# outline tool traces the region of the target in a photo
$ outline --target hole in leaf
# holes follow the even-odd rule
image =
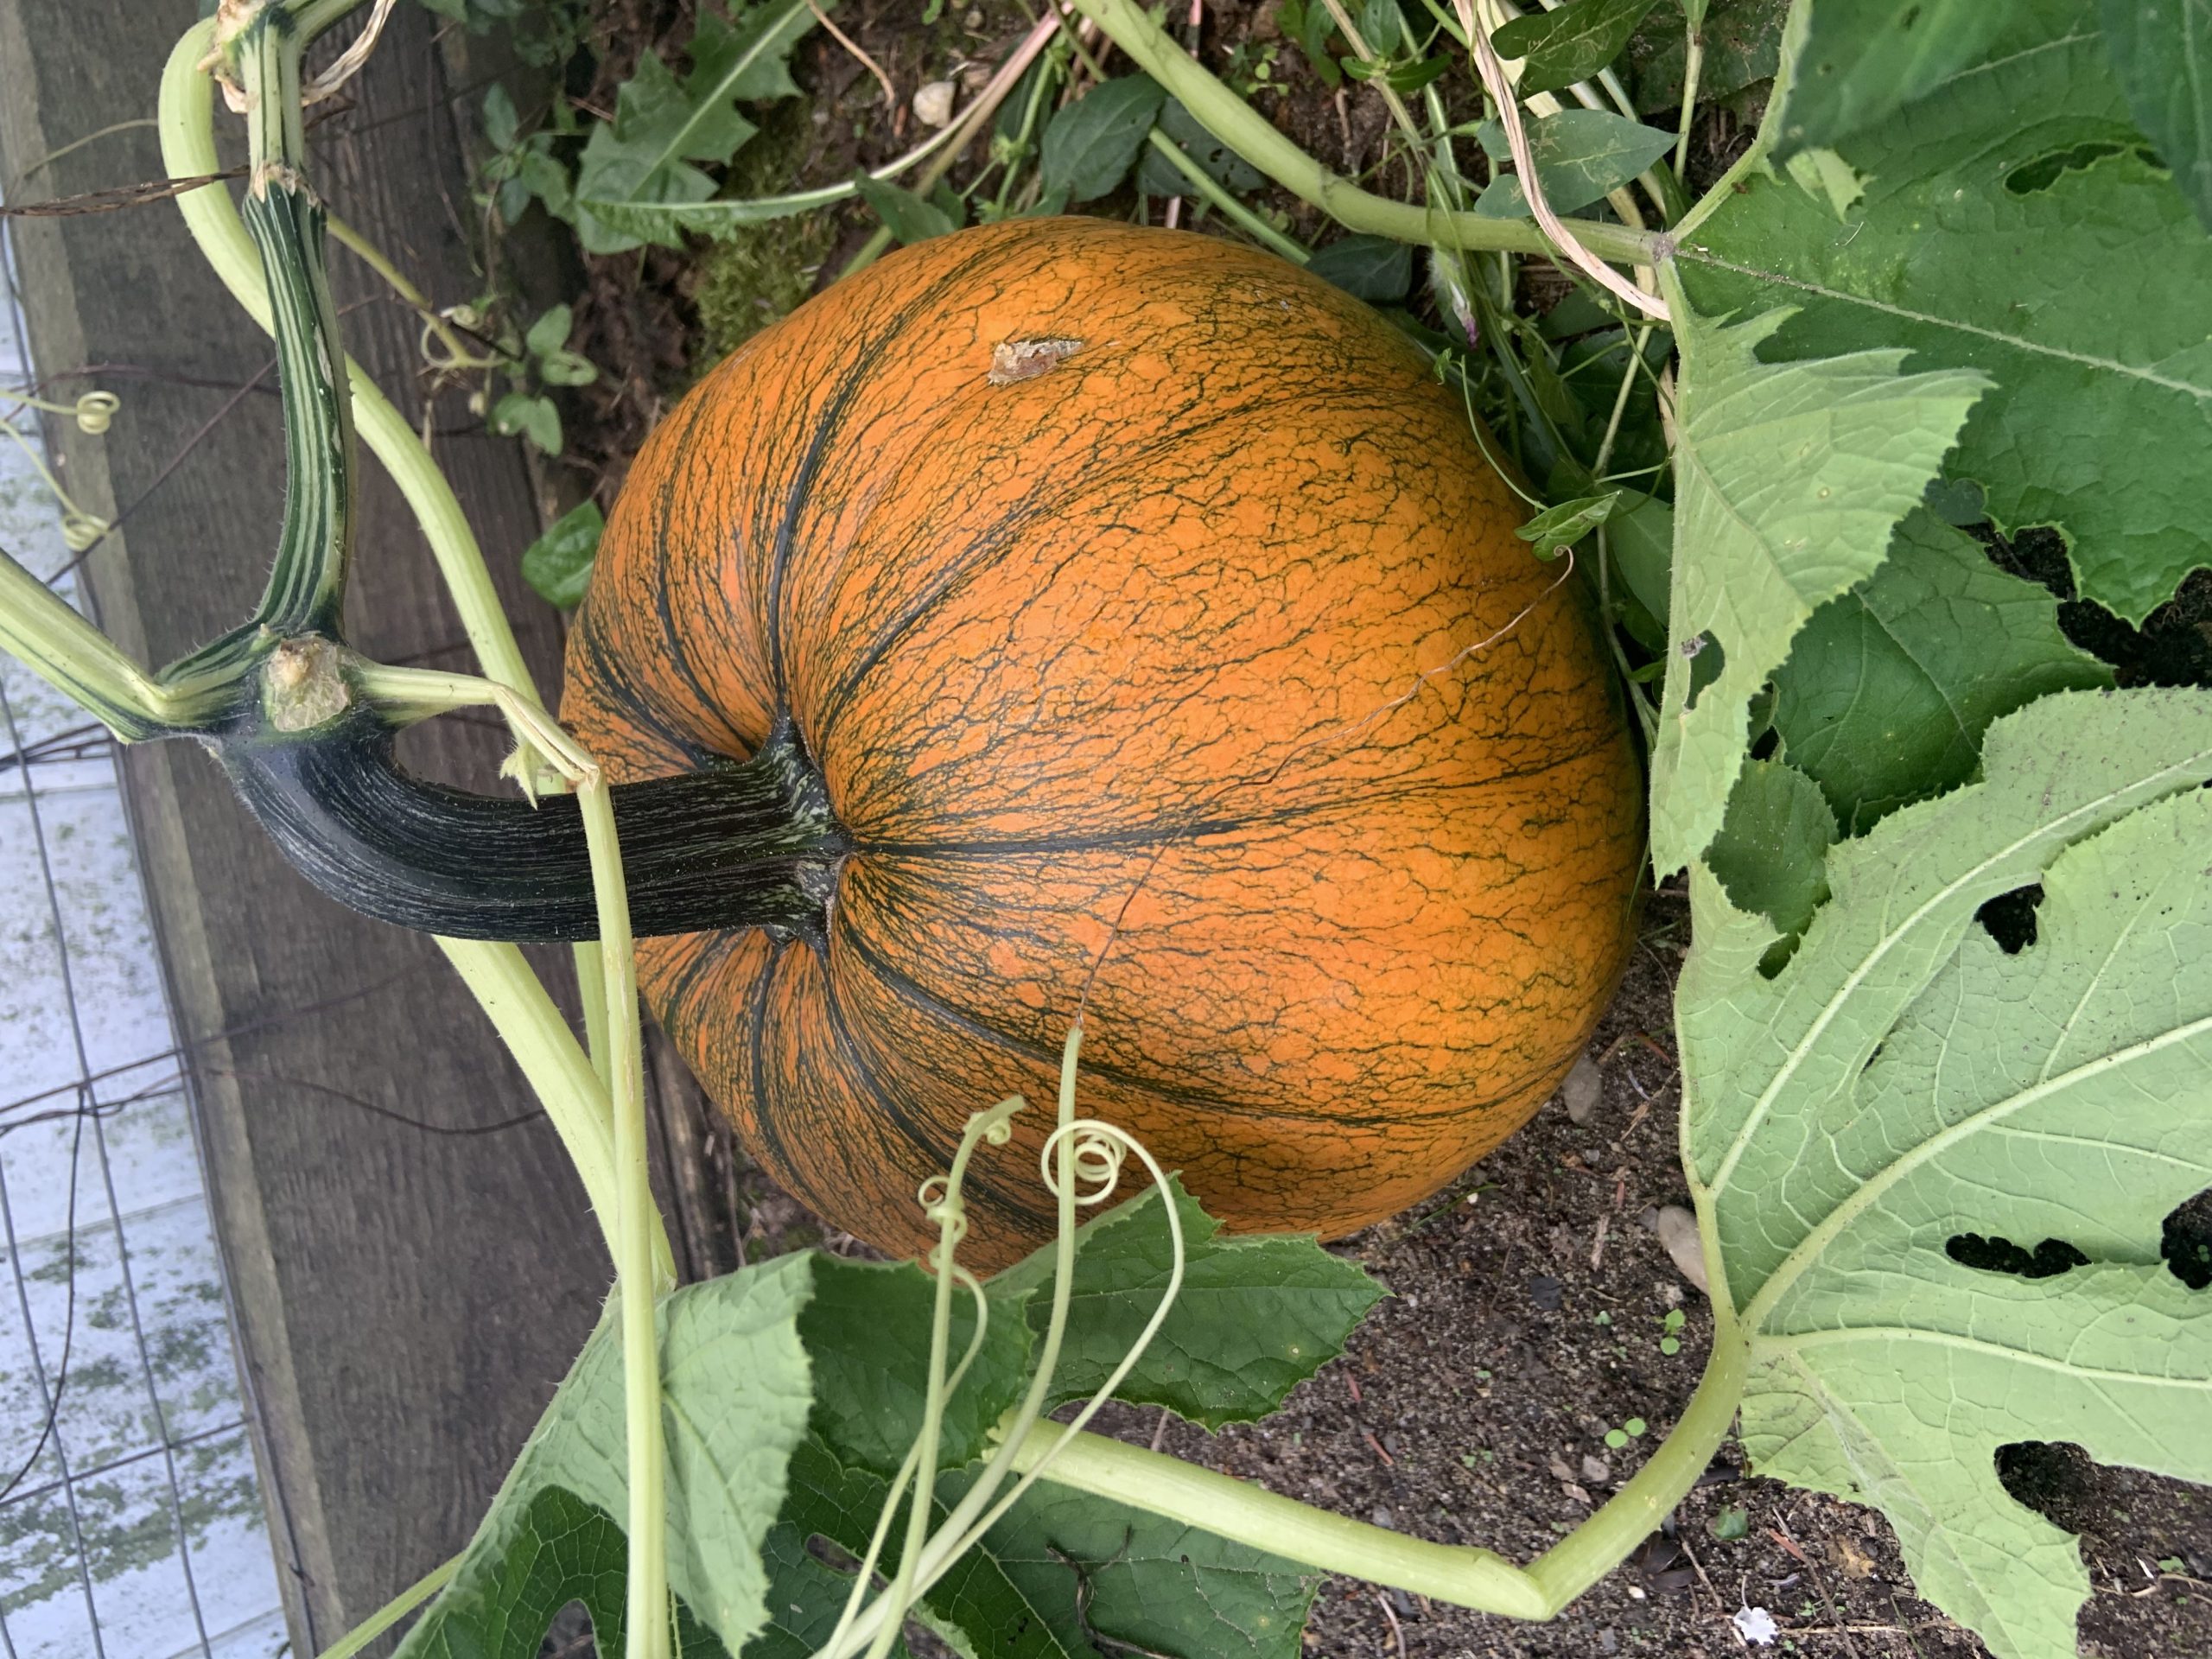
[[[2122,152],[2126,147],[2120,143],[2103,141],[2091,141],[2041,156],[2016,168],[2005,178],[2006,189],[2014,194],[2024,195],[2051,188],[2066,173],[2088,168],[2099,162]]]
[[[550,1654],[587,1656],[595,1653],[594,1624],[583,1601],[573,1599],[558,1611],[541,1640],[541,1652]]]
[[[1725,652],[1718,639],[1709,634],[1700,634],[1685,642],[1681,648],[1691,662],[1689,684],[1686,700],[1687,708],[1694,709],[1703,690],[1719,677],[1725,664]]]
[[[2007,955],[2017,955],[2037,940],[2037,908],[2044,897],[2042,887],[2037,884],[2015,889],[1986,901],[1977,912],[1975,919]]]
[[[2193,1291],[2203,1291],[2212,1287],[2212,1189],[2183,1203],[2164,1218],[2160,1254],[2171,1271]]]
[[[1995,1455],[1996,1471],[2008,1495],[2046,1516],[2079,1500],[2092,1485],[2098,1469],[2081,1446],[2067,1442],[2016,1442],[1998,1446]]]
[[[1953,1236],[1947,1242],[1946,1251],[1954,1261],[1978,1270],[2005,1273],[2029,1279],[2050,1278],[2088,1262],[2088,1257],[2069,1242],[2047,1237],[2031,1252],[2006,1239],[1969,1233]]]

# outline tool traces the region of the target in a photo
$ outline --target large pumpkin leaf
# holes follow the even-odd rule
[[[1979,61],[2004,20],[2007,5],[1986,0],[1810,0],[1791,20],[1796,49],[1784,105],[1777,113],[1775,153],[1778,159],[1808,148],[1832,146],[1840,139],[1885,120],[1964,67]]]
[[[680,246],[678,228],[632,214],[616,223],[594,210],[705,201],[718,187],[696,163],[724,163],[759,130],[735,105],[796,95],[799,90],[788,72],[789,52],[836,0],[762,0],[730,22],[702,7],[690,48],[691,72],[680,80],[650,48],[642,54],[633,76],[618,89],[614,121],[594,124],[579,164],[573,205],[580,238],[589,251],[607,253],[639,246],[643,240]]]
[[[1143,1357],[1116,1391],[1117,1399],[1165,1407],[1209,1428],[1265,1416],[1278,1408],[1292,1389],[1341,1351],[1344,1339],[1385,1292],[1362,1268],[1321,1249],[1311,1236],[1228,1236],[1172,1175],[1169,1185],[1185,1233],[1185,1274],[1176,1302]],[[1087,1397],[1103,1383],[1152,1317],[1168,1280],[1172,1244],[1158,1188],[1154,1187],[1083,1229],[1054,1398],[1062,1401]],[[994,1295],[1027,1294],[1030,1323],[1041,1334],[1049,1320],[1052,1257],[1048,1248],[993,1280]]]
[[[2081,593],[2137,621],[2168,597],[2189,570],[2212,561],[2212,537],[2196,481],[2212,430],[2212,359],[2200,296],[2212,289],[2212,246],[2167,170],[2137,130],[2108,60],[2094,0],[2021,0],[1976,9],[2004,21],[1986,54],[1891,118],[1836,143],[1836,165],[1853,170],[1864,191],[1840,216],[1828,190],[1810,193],[1785,175],[1749,175],[1690,236],[1677,264],[1694,307],[1709,315],[1790,306],[1795,313],[1760,346],[1763,362],[1811,362],[1873,346],[1904,347],[1915,369],[1966,366],[1987,374],[1996,388],[1973,410],[1946,473],[1982,485],[1990,517],[2004,529],[2055,524],[2067,535]]]
[[[912,1263],[868,1264],[825,1255],[817,1258],[814,1296],[800,1317],[800,1334],[812,1364],[815,1400],[810,1422],[814,1432],[847,1459],[885,1476],[898,1471],[921,1428],[936,1281]],[[989,1431],[1024,1390],[1029,1369],[1031,1338],[1020,1298],[1001,1298],[987,1322],[984,1344],[941,1414],[940,1456],[943,1466],[960,1466],[984,1452]],[[969,1345],[975,1319],[972,1299],[963,1293],[954,1296],[949,1353],[955,1363]]]
[[[1694,312],[1670,279],[1681,355],[1668,658],[1652,781],[1654,868],[1669,874],[1704,850],[1719,830],[1748,744],[1748,702],[1784,659],[1793,639],[1818,607],[1871,575],[1886,552],[1893,528],[1916,504],[1986,380],[1967,368],[1903,374],[1905,352],[1890,348],[1783,365],[1758,362],[1754,349],[1786,325],[1787,313],[1772,312],[1736,327],[1722,327]],[[1693,671],[1717,648],[1718,672]]]
[[[2058,627],[2056,601],[2045,588],[1997,569],[1972,539],[1921,511],[1901,524],[1887,556],[1870,580],[1820,608],[1808,621],[1776,677],[1775,725],[1789,762],[1816,780],[1846,831],[1856,834],[1896,806],[1964,782],[1976,766],[1980,736],[1991,721],[2051,691],[2110,684],[2111,671],[2068,642]]]
[[[978,1659],[1103,1659],[1135,1651],[1174,1659],[1298,1659],[1306,1612],[1319,1579],[1293,1564],[1179,1522],[1046,1484],[1036,1484],[923,1599],[916,1615]],[[841,1464],[830,1448],[810,1438],[798,1454],[778,1537],[790,1541],[820,1536],[856,1556],[864,1552],[888,1490],[874,1472]],[[782,1617],[794,1630],[832,1627],[853,1582],[848,1574],[798,1569],[777,1579],[777,1594],[794,1599]],[[967,1491],[978,1471],[972,1469],[942,1478],[932,1511],[939,1521]],[[893,1528],[879,1571],[895,1572],[903,1541],[903,1523]],[[779,1659],[786,1649],[757,1642],[744,1659]]]
[[[1695,940],[1678,1000],[1691,1175],[1703,1223],[1719,1244],[1714,1290],[1736,1309],[1752,1355],[1743,1435],[1760,1472],[1878,1505],[1896,1528],[1920,1592],[1977,1630],[2004,1659],[2071,1656],[2073,1614],[2088,1586],[2070,1538],[2010,1499],[1995,1477],[1993,1452],[2010,1440],[2068,1440],[2112,1462],[2212,1482],[2212,1295],[2190,1291],[2159,1260],[2162,1217],[2212,1178],[2212,692],[2062,692],[1995,722],[1983,747],[1983,780],[1898,811],[1827,859],[1834,895],[1774,979],[1754,971],[1777,937],[1770,925],[1734,908],[1702,864],[1692,874]],[[2060,1238],[2086,1261],[2056,1278],[2023,1279],[1955,1261],[1949,1243],[1969,1233],[2029,1249]],[[2044,889],[2037,941],[2012,957],[1974,922],[1979,906],[2036,882]]]
[[[734,1653],[767,1622],[767,1580],[760,1553],[784,1497],[786,1466],[806,1427],[811,1392],[798,1321],[814,1290],[814,1258],[795,1255],[672,1294],[660,1307],[670,1587],[707,1637]],[[448,1584],[397,1651],[401,1659],[535,1659],[548,1622],[569,1599],[585,1600],[602,1642],[618,1652],[626,1542],[614,1518],[627,1513],[623,1382],[618,1321],[607,1316],[589,1339],[523,1451]],[[712,1654],[707,1640],[686,1644]]]
[[[2212,228],[2212,0],[2102,0],[2101,14],[2107,44],[2132,110],[2145,134],[2152,138],[2203,224]]]

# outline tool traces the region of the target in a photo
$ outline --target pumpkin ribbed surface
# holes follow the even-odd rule
[[[1346,1232],[1429,1195],[1528,1119],[1584,1044],[1624,961],[1640,855],[1638,772],[1581,594],[1512,534],[1524,511],[1479,452],[1463,413],[1383,318],[1281,261],[1201,238],[1067,218],[992,226],[906,249],[817,297],[709,373],[645,446],[612,516],[569,651],[564,716],[619,780],[664,774],[749,753],[788,718],[850,840],[817,938],[750,929],[642,941],[639,963],[647,1000],[755,1159],[804,1203],[867,1241],[902,1252],[929,1242],[914,1189],[947,1165],[968,1115],[1016,1090],[1034,1102],[1013,1150],[979,1157],[969,1176],[970,1261],[996,1264],[1048,1236],[1052,1203],[1036,1177],[1060,1044],[1090,973],[1081,1108],[1128,1128],[1234,1227]]]

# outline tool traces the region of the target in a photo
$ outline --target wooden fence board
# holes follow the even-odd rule
[[[609,1275],[578,1184],[516,1071],[428,941],[346,915],[298,880],[251,824],[207,754],[171,744],[131,752],[126,783],[179,1024],[192,1052],[200,1124],[286,1589],[296,1652],[312,1653],[461,1544],[594,1319]],[[236,622],[257,594],[278,520],[283,470],[270,347],[203,268],[171,206],[13,224],[35,357],[43,376],[102,362],[128,370],[56,385],[111,385],[127,402],[105,440],[56,431],[69,485],[88,510],[124,521],[87,564],[102,623],[142,660],[165,661]],[[199,10],[194,0],[0,0],[0,176],[13,203],[161,177],[151,124],[101,136],[48,163],[43,158],[111,124],[152,115],[162,60]],[[429,16],[403,5],[345,111],[316,130],[313,176],[336,211],[378,242],[441,304],[473,296],[465,180]],[[466,665],[461,632],[398,494],[365,454],[352,637],[377,658]],[[550,687],[558,658],[557,620],[514,575],[539,518],[518,448],[479,434],[441,439],[440,456],[487,550],[535,669]],[[405,411],[418,413],[416,322],[355,260],[333,251],[346,343]],[[447,720],[410,738],[410,759],[446,777],[489,781],[502,747],[496,730]],[[693,1217],[675,1229],[695,1260],[714,1238]]]

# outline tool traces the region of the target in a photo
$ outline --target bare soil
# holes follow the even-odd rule
[[[1394,1292],[1333,1362],[1269,1421],[1210,1435],[1154,1413],[1119,1412],[1115,1433],[1407,1534],[1530,1558],[1569,1530],[1638,1466],[1680,1413],[1701,1373],[1710,1310],[1640,1217],[1686,1198],[1676,1150],[1672,988],[1688,924],[1679,896],[1653,897],[1631,970],[1591,1049],[1603,1068],[1603,1096],[1586,1123],[1573,1123],[1560,1103],[1432,1204],[1340,1244]],[[1763,1607],[1779,1627],[1774,1649],[1867,1659],[1965,1659],[1985,1652],[1980,1642],[1915,1596],[1891,1532],[1878,1513],[1747,1476],[1731,1441],[1697,1489],[1633,1559],[1550,1625],[1524,1626],[1340,1579],[1321,1586],[1306,1643],[1324,1658],[1722,1654],[1745,1648],[1732,1616]],[[650,426],[714,357],[826,279],[873,228],[865,213],[844,208],[767,239],[581,260],[577,346],[606,370],[599,385],[568,397],[572,459],[604,501]],[[2094,1592],[2080,1620],[2081,1651],[2101,1659],[2212,1654],[2212,1491],[2093,1464],[2074,1447],[2019,1446],[1998,1456],[2009,1491],[2082,1539]],[[893,106],[854,54],[817,32],[794,64],[808,99],[779,108],[756,144],[769,159],[762,190],[827,182],[893,156],[916,141],[906,102],[924,80],[976,81],[1028,28],[1018,0],[950,0],[931,25],[915,0],[846,0],[836,20],[893,83]],[[1380,100],[1363,87],[1325,88],[1278,40],[1272,0],[1209,0],[1201,54],[1217,72],[1274,46],[1275,92],[1258,100],[1277,125],[1337,170],[1390,190]],[[646,47],[677,60],[691,31],[693,0],[602,0],[593,31],[601,67],[578,102],[604,111]],[[750,1220],[741,1248],[751,1259],[814,1243],[851,1250],[753,1170],[731,1177]],[[2135,671],[2153,679],[2202,667],[2208,601],[2193,592],[2188,615],[2121,645],[2159,658]],[[1747,141],[1761,94],[1754,86],[1701,122],[1694,147],[1693,185],[1717,175]],[[1281,194],[1264,200],[1308,236],[1323,229],[1313,210]],[[1661,1351],[1666,1314],[1684,1313],[1676,1354]],[[1618,1449],[1605,1437],[1633,1419],[1649,1429]]]

